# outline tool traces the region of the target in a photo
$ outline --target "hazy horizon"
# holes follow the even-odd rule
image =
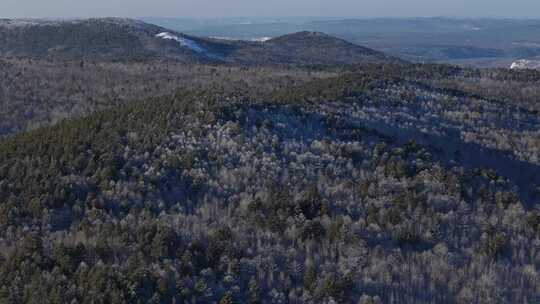
[[[180,1],[168,0],[157,0],[153,1],[143,0],[95,0],[91,2],[79,2],[75,4],[69,0],[52,0],[48,1],[28,0],[3,0],[0,4],[0,18],[76,18],[99,17],[129,17],[133,18],[150,17],[182,18],[189,19],[222,18],[260,18],[277,17],[281,18],[294,17],[329,18],[403,18],[426,17],[475,18],[502,18],[535,19],[540,18],[540,1],[530,0],[519,0],[511,2],[504,0],[477,0],[471,1],[461,0],[449,1],[411,0],[404,3],[399,0],[367,0],[363,1],[347,0],[335,0],[331,2],[320,0],[295,0],[291,1],[279,0],[274,1],[270,7],[262,1],[234,0],[223,2],[212,0],[184,0]]]

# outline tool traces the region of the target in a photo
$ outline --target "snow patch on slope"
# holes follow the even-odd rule
[[[256,38],[252,39],[252,41],[259,42],[264,42],[268,41],[272,39],[272,37],[259,37],[261,38]]]
[[[210,36],[209,38],[220,40],[231,41],[240,41],[259,42],[265,42],[269,40],[273,39],[273,37],[266,37],[248,38],[250,39],[244,38],[240,38],[221,36]]]
[[[197,43],[192,40],[174,35],[168,32],[163,32],[158,34],[157,33],[156,37],[168,40],[173,40],[178,42],[184,47],[188,48],[197,53],[205,54],[209,53],[204,48],[200,47]]]
[[[515,61],[511,64],[510,69],[540,69],[540,61],[529,60],[525,59],[522,59]]]

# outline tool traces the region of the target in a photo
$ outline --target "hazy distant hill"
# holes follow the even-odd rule
[[[227,59],[233,62],[244,63],[255,63],[262,64],[266,63],[283,64],[343,64],[366,63],[398,63],[402,61],[375,51],[320,32],[312,32],[304,31],[296,33],[282,36],[267,41],[263,43],[249,42],[236,49]]]
[[[274,39],[264,42],[201,38],[186,35],[158,26],[130,19],[110,18],[101,19],[71,20],[0,20],[0,55],[4,57],[16,57],[42,59],[77,60],[81,59],[102,60],[127,60],[168,59],[188,63],[212,62],[216,63],[265,64],[328,64],[398,62],[398,60],[366,48],[320,33],[303,32]]]
[[[95,19],[60,21],[28,20],[5,20],[0,23],[0,55],[6,56],[70,60],[75,59],[140,60],[154,58],[173,58],[180,61],[191,62],[208,60],[209,58],[198,53],[185,46],[179,47],[176,41],[155,36],[167,31],[160,27],[129,19],[105,18],[103,19]],[[176,38],[191,39],[176,34]]]
[[[508,67],[513,60],[524,58],[529,59],[540,55],[540,41],[538,34],[540,27],[540,20],[527,20],[487,18],[384,18],[362,19],[310,18],[260,18],[193,20],[162,18],[149,18],[143,20],[197,36],[223,36],[246,39],[262,37],[273,37],[301,31],[319,31],[395,56],[413,61],[454,63],[466,65]]]

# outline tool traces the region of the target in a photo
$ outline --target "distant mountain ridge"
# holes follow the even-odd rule
[[[319,32],[303,32],[287,35],[264,41],[235,41],[212,38],[203,38],[186,35],[166,28],[131,19],[119,18],[102,18],[96,19],[52,20],[28,19],[0,19],[0,56],[58,60],[78,60],[82,59],[122,61],[137,60],[171,60],[188,63],[223,63],[255,65],[272,64],[344,64],[401,62],[399,60],[367,48]]]
[[[456,18],[436,17],[414,18],[304,18],[292,17],[290,18],[271,18],[205,19],[143,18],[144,21],[198,36],[207,36],[228,37],[247,40],[263,37],[274,37],[306,30],[326,33],[375,50],[410,61],[420,63],[444,63],[480,67],[501,67],[508,68],[513,61],[523,58],[532,58],[540,56],[540,40],[538,34],[540,20],[530,19],[474,18]]]
[[[392,58],[374,50],[351,43],[342,39],[338,38],[319,32],[314,32],[304,31],[277,37],[269,40],[258,46],[261,48],[254,50],[260,52],[260,56],[269,56],[263,60],[278,63],[297,63],[308,64],[312,63],[321,64],[326,64],[330,63],[335,64],[366,63],[381,63],[400,62],[396,58]]]
[[[103,18],[101,19],[66,20],[1,20],[0,25],[0,52],[1,56],[26,57],[37,59],[56,59],[75,60],[79,59],[130,60],[134,59],[139,60],[159,57],[166,58],[175,58],[176,60],[189,62],[196,61],[197,57],[182,48],[173,48],[169,42],[153,36],[165,30],[161,27],[130,19],[112,18]]]

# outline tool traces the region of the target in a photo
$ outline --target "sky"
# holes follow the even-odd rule
[[[239,17],[243,16],[256,17],[324,16],[329,17],[426,17],[438,16],[459,17],[503,17],[526,18],[540,18],[540,0],[0,0],[0,17],[7,18],[22,18],[45,17],[51,18],[94,17],[180,17],[184,18],[231,17]]]

